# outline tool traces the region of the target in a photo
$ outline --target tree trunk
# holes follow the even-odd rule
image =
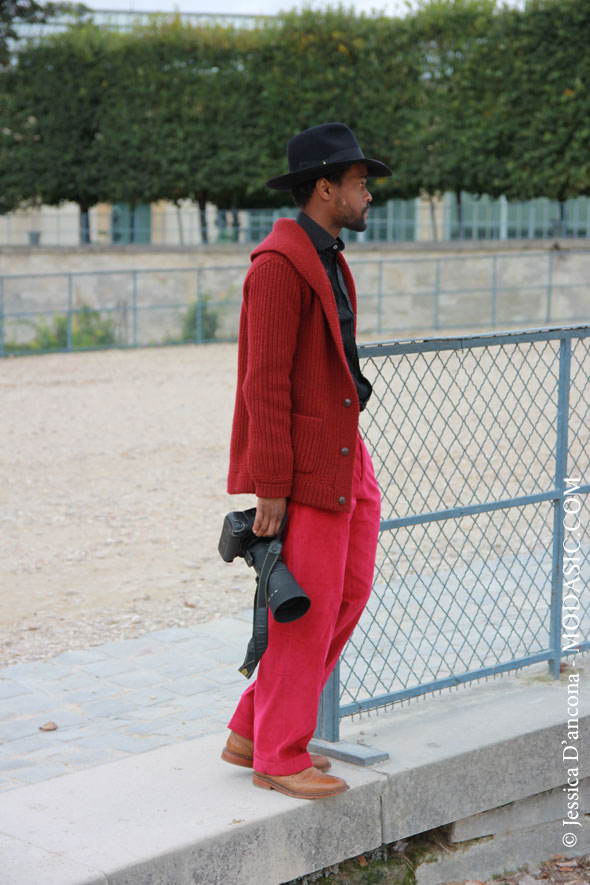
[[[79,232],[81,245],[90,243],[89,211],[89,207],[84,204],[80,204],[80,230]]]
[[[458,220],[458,238],[463,241],[464,237],[463,210],[461,195],[461,190],[457,191],[456,192],[457,220]]]
[[[432,238],[435,242],[438,240],[434,202],[434,198],[432,194],[429,194],[428,197],[429,201],[430,215],[431,228],[432,234]]]
[[[200,197],[198,201],[199,209],[200,221],[201,237],[202,243],[209,243],[208,234],[207,224],[206,209],[206,199]]]

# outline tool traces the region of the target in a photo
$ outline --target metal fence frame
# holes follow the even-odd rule
[[[487,296],[486,313],[481,315],[475,325],[496,329],[500,321],[504,328],[511,323],[498,318],[498,300],[502,292],[518,289],[519,294],[544,291],[543,317],[520,318],[517,323],[554,324],[586,321],[588,316],[554,316],[554,292],[557,285],[560,290],[588,289],[588,281],[584,279],[573,283],[555,283],[555,251],[537,251],[496,253],[489,255],[429,256],[419,255],[400,258],[350,259],[352,270],[373,266],[377,269],[375,290],[368,291],[358,286],[359,318],[366,316],[368,301],[375,301],[374,321],[366,331],[378,335],[411,331],[474,328],[474,323],[445,323],[442,318],[442,302],[446,296]],[[74,285],[77,280],[113,276],[131,281],[131,298],[126,307],[131,313],[131,339],[111,346],[129,347],[146,346],[138,337],[138,317],[150,311],[172,310],[185,311],[189,302],[141,304],[139,299],[142,277],[153,275],[194,275],[197,307],[194,342],[203,343],[208,340],[203,334],[203,313],[208,303],[213,308],[234,309],[237,317],[241,303],[241,297],[209,301],[203,286],[203,275],[215,272],[223,277],[238,271],[245,273],[249,265],[240,263],[214,266],[195,266],[171,268],[142,268],[60,272],[41,274],[0,274],[0,357],[5,355],[6,321],[21,319],[30,322],[35,317],[66,313],[68,334],[65,351],[75,350],[72,339],[72,318],[82,309],[74,303]],[[34,280],[39,291],[45,280],[64,279],[63,307],[10,311],[6,309],[5,292],[11,281]],[[388,299],[408,297],[431,300],[431,323],[408,326],[388,324],[384,318],[384,305]],[[385,269],[393,267],[403,268],[416,263],[423,271],[431,266],[433,275],[433,287],[387,292],[383,281]],[[475,266],[487,261],[490,266],[491,280],[490,286],[450,287],[442,282],[446,268],[455,266],[458,261]],[[538,261],[538,282],[534,286],[523,284],[501,285],[498,280],[498,262],[524,258]],[[101,313],[112,316],[120,309],[116,304],[96,306]],[[559,255],[590,255],[590,250],[559,251]],[[235,340],[219,337],[214,340]]]
[[[568,651],[561,648],[562,596],[564,573],[564,502],[566,493],[564,482],[567,474],[568,436],[570,416],[569,404],[571,385],[572,340],[590,338],[590,325],[576,327],[541,329],[500,334],[477,335],[453,338],[437,338],[359,346],[360,363],[405,354],[498,347],[506,344],[521,346],[526,343],[554,340],[559,342],[559,372],[557,389],[553,392],[556,398],[556,440],[553,488],[538,490],[531,494],[429,512],[417,513],[400,518],[382,520],[379,533],[392,532],[401,527],[442,520],[549,501],[553,502],[553,530],[549,646],[541,651],[506,660],[491,666],[456,673],[396,691],[345,704],[340,704],[340,673],[338,664],[321,697],[316,737],[331,741],[338,741],[340,718],[485,677],[521,668],[538,662],[547,661],[553,678],[559,677],[561,662],[566,655],[590,649],[590,640],[586,639]],[[582,483],[576,490],[577,495],[587,495],[590,491],[590,482]],[[586,387],[590,399],[587,378]]]

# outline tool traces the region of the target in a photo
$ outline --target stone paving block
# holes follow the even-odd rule
[[[83,671],[79,671],[74,673],[70,676],[56,683],[50,683],[44,682],[39,685],[52,691],[59,697],[67,697],[73,692],[79,690],[88,690],[89,687],[97,688],[100,684],[99,680],[96,676],[91,676]]]
[[[120,659],[114,659],[99,661],[95,663],[82,665],[82,669],[86,672],[97,677],[108,677],[132,670],[136,666],[125,657]]]
[[[44,723],[39,718],[33,720],[27,719],[16,719],[2,723],[1,730],[3,743],[7,744],[12,741],[38,734],[40,725]]]
[[[171,684],[172,689],[175,695],[193,695],[202,692],[212,691],[215,687],[216,683],[211,681],[198,678],[187,677],[174,680]]]
[[[99,651],[99,648],[88,649],[70,650],[55,657],[53,660],[62,664],[69,665],[74,665],[91,663],[106,659],[106,655]]]
[[[23,695],[32,692],[31,688],[21,683],[6,679],[0,677],[0,699],[5,699]]]
[[[108,762],[120,757],[118,753],[109,749],[79,747],[75,746],[73,748],[74,752],[68,756],[64,756],[63,760],[68,767],[68,770],[79,770],[83,768]]]
[[[121,687],[112,683],[108,679],[100,680],[93,679],[90,682],[90,677],[86,688],[82,688],[69,692],[63,696],[64,702],[70,705],[82,705],[89,702],[104,699],[112,698],[121,693]]]
[[[251,628],[252,620],[249,624],[232,618],[224,618],[216,621],[212,621],[207,624],[206,634],[212,639],[218,639],[223,646],[233,645],[249,639],[251,632]]]
[[[239,668],[243,662],[247,646],[247,638],[242,645],[235,645],[226,648],[222,648],[209,652],[209,657],[220,665],[230,668],[239,676]]]
[[[89,722],[89,718],[81,713],[62,707],[56,707],[52,712],[50,719],[55,722],[59,729],[64,729],[70,727],[83,726]],[[47,732],[46,734],[55,734],[55,732]]]
[[[44,678],[46,673],[51,670],[52,678],[61,678],[66,676],[71,673],[71,668],[60,665],[37,661],[39,662],[24,662],[11,665],[2,669],[2,679],[21,681],[27,683],[32,681],[35,682],[40,678]]]
[[[173,642],[173,643],[182,642],[186,640],[195,638],[197,632],[196,628],[188,628],[172,627],[150,632],[146,636],[164,643]]]
[[[150,688],[134,691],[127,691],[121,698],[132,705],[132,708],[140,708],[152,706],[167,701],[173,700],[175,696],[171,690],[166,687],[154,686]]]
[[[161,704],[154,707],[147,707],[142,709],[134,710],[130,712],[126,722],[138,720],[143,721],[155,721],[169,717],[178,712],[182,711],[181,707],[175,704]]]
[[[36,732],[37,734],[24,738],[19,739],[12,741],[8,744],[0,745],[0,759],[4,755],[14,756],[26,754],[44,746],[47,733]]]
[[[135,736],[128,734],[112,733],[108,733],[103,735],[80,741],[80,746],[86,749],[95,748],[109,750],[116,750],[130,754],[141,753],[163,746],[170,742],[164,737],[160,736],[139,735]]]
[[[107,698],[85,703],[80,705],[85,715],[91,718],[102,718],[118,716],[130,712],[133,708],[133,704],[121,698]]]
[[[126,640],[122,639],[108,642],[97,647],[105,659],[117,658],[126,656],[127,644],[130,640]]]
[[[31,767],[24,767],[12,771],[12,776],[25,783],[36,783],[42,781],[60,777],[68,773],[68,769],[65,763],[57,762],[45,763],[37,764]]]
[[[185,733],[183,726],[179,721],[167,719],[162,719],[158,720],[145,722],[134,722],[129,725],[127,732],[132,735],[160,735],[181,736]]]
[[[110,681],[118,685],[130,688],[140,688],[162,683],[162,676],[154,670],[136,669],[138,670],[130,670],[117,674],[113,675]]]
[[[209,679],[213,680],[217,683],[223,685],[234,685],[243,691],[247,688],[248,682],[241,676],[237,669],[227,669],[227,668],[209,671],[207,675]]]
[[[29,693],[7,699],[0,702],[0,721],[6,719],[25,714],[42,712],[60,705],[51,694]]]
[[[144,655],[157,654],[162,653],[166,648],[166,644],[159,640],[154,638],[149,633],[143,636],[133,639],[123,640],[113,643],[108,644],[108,653],[114,658],[139,658]]]
[[[194,666],[187,667],[186,662],[178,658],[174,660],[170,658],[166,661],[159,664],[157,668],[153,667],[161,674],[163,680],[175,680],[194,675],[196,673]]]
[[[0,771],[7,772],[26,767],[33,767],[37,765],[33,759],[25,759],[17,757],[5,758],[0,758]]]

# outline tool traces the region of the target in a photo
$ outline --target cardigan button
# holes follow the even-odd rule
[[[344,496],[340,496],[338,500],[339,505],[343,505],[346,503],[346,499]]]
[[[349,449],[347,447],[343,447],[341,450],[341,454],[346,457],[349,453]]]
[[[343,403],[346,408],[350,407],[351,405],[352,404],[350,399],[349,398],[345,398]]]

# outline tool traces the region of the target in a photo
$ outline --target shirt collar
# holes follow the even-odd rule
[[[324,228],[315,221],[303,211],[299,211],[296,221],[303,228],[310,238],[318,253],[327,250],[335,253],[344,249],[344,241],[339,237],[335,238]]]

